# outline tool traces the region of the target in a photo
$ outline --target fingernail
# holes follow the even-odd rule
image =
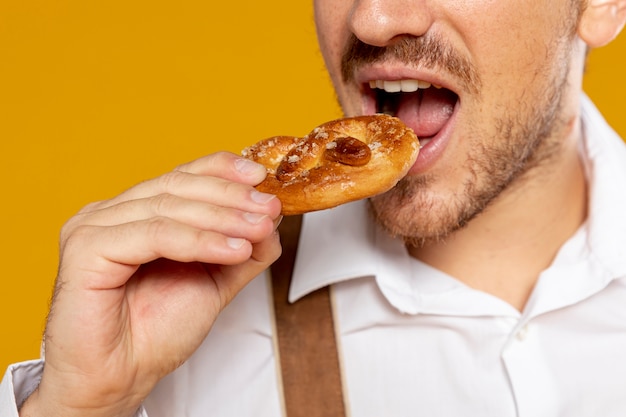
[[[255,213],[251,213],[245,212],[247,213],[243,213],[243,216],[246,221],[250,223],[255,225],[258,224],[264,219],[269,216],[263,214]]]
[[[266,169],[263,166],[250,160],[244,158],[240,158],[235,161],[235,168],[240,172],[246,175],[256,174],[260,171]]]
[[[266,204],[275,198],[276,198],[276,196],[272,194],[263,193],[256,190],[251,191],[251,199],[257,203],[262,204]]]
[[[246,240],[242,238],[230,238],[230,237],[226,239],[227,245],[231,248],[236,250],[241,248],[244,244]]]

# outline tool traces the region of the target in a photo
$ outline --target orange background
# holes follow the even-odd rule
[[[9,363],[36,357],[57,265],[57,236],[62,223],[89,201],[109,198],[135,183],[155,176],[189,160],[219,149],[236,151],[262,138],[278,134],[303,135],[320,122],[340,116],[316,43],[310,2],[241,0],[235,2],[140,0],[58,0],[0,1],[0,73],[1,203],[0,366],[2,372]],[[617,129],[626,137],[626,119],[621,115],[626,86],[623,76],[626,65],[626,34],[611,45],[593,53],[588,67],[587,90]]]

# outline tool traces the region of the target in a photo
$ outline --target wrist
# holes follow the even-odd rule
[[[128,407],[118,404],[114,406],[102,407],[82,407],[78,408],[67,406],[60,401],[48,401],[43,398],[38,387],[24,402],[19,409],[19,417],[115,417],[132,417],[136,415],[141,406],[140,405]]]

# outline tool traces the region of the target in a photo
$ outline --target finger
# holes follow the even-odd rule
[[[231,161],[231,167],[237,166],[238,161],[244,161],[242,165],[254,164],[256,173],[233,175],[228,175],[229,171],[225,168],[212,175],[200,175],[195,173],[178,170],[167,173],[157,178],[143,182],[113,198],[87,206],[81,211],[82,213],[112,206],[121,202],[151,197],[161,194],[171,194],[186,198],[210,202],[221,205],[230,206],[229,202],[247,202],[259,204],[263,204],[273,197],[268,194],[258,192],[252,186],[263,180],[266,174],[265,168],[253,162],[239,158]],[[244,211],[247,207],[238,207]],[[256,168],[261,167],[260,173]],[[229,159],[228,156],[220,159]],[[245,170],[250,168],[241,168]]]
[[[68,229],[82,224],[101,225],[111,225],[161,216],[169,217],[207,229],[220,218],[232,216],[231,212],[236,211],[250,219],[252,214],[265,215],[276,219],[281,209],[280,201],[273,195],[259,192],[248,186],[235,183],[220,182],[209,186],[207,195],[195,196],[198,191],[190,190],[186,191],[182,186],[178,191],[178,195],[166,193],[129,200],[122,200],[116,203],[112,201],[92,206],[82,211],[66,225]]]
[[[105,289],[116,288],[124,284],[138,266],[160,258],[164,258],[180,262],[199,262],[212,264],[229,265],[239,264],[247,260],[252,255],[252,245],[247,239],[230,237],[213,231],[206,231],[163,217],[128,223],[112,227],[83,226],[75,230],[65,243],[62,262],[63,268],[82,272],[82,281],[87,289]]]
[[[220,176],[223,178],[238,182],[244,182],[252,185],[256,185],[264,179],[267,172],[266,168],[262,165],[238,155],[228,152],[218,152],[213,154],[202,157],[188,163],[179,166],[174,170],[200,175],[209,175]]]
[[[242,237],[254,242],[266,237],[273,229],[273,220],[279,216],[280,210],[280,202],[274,198],[265,204],[256,203],[238,204],[236,208],[224,207],[199,201],[190,200],[167,194],[163,194],[155,197],[124,202],[80,216],[76,219],[68,222],[64,235],[71,234],[71,229],[84,225],[99,226],[111,226],[145,220],[152,218],[163,217],[203,230],[210,230],[233,237]]]
[[[252,245],[252,252],[250,257],[245,262],[233,265],[221,267],[219,271],[213,274],[214,280],[219,289],[218,293],[222,296],[221,302],[222,308],[227,305],[242,288],[249,283],[251,279],[257,276],[271,265],[280,255],[282,251],[278,232],[274,232],[264,240],[258,243]]]

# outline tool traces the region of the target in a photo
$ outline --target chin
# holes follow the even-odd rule
[[[374,221],[392,236],[402,239],[410,246],[420,247],[445,240],[449,236],[466,225],[479,211],[468,211],[466,207],[458,201],[444,200],[433,195],[428,190],[431,180],[427,177],[407,177],[391,190],[383,194],[374,197],[369,200],[369,209]]]

